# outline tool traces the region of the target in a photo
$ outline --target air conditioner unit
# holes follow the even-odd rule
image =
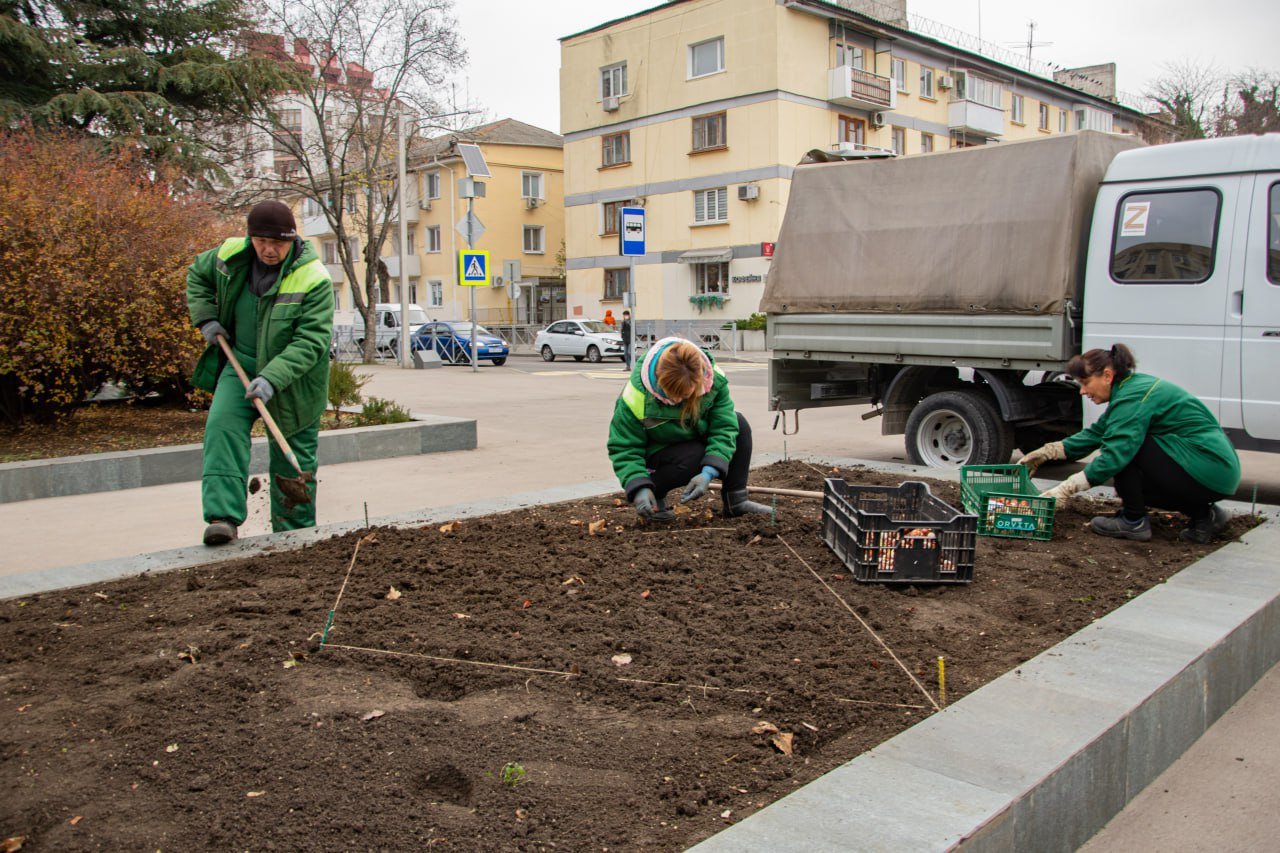
[[[504,284],[504,277],[500,275],[492,276],[490,284],[492,288],[501,288]]]
[[[872,127],[879,128],[884,127],[886,123],[886,116],[884,112],[875,112],[870,115],[871,123],[870,121]]]
[[[738,199],[742,201],[756,200],[759,196],[759,186],[752,184],[744,184],[738,186]]]
[[[536,208],[541,204],[541,200],[537,198],[532,197],[528,197],[524,199],[526,207],[531,210]]]
[[[954,81],[952,77],[948,75],[939,75],[938,80],[938,87],[945,90],[953,88],[954,84]]]
[[[602,107],[605,112],[612,112],[618,110],[620,105],[618,96],[609,96],[602,99]]]
[[[432,210],[432,199],[420,199],[417,204],[419,209],[426,211]]]

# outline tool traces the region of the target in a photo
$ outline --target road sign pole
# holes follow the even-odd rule
[[[627,297],[628,306],[631,310],[631,320],[629,336],[629,349],[633,363],[636,356],[634,345],[638,320],[638,313],[635,303],[635,257],[644,257],[646,250],[646,216],[644,207],[623,206],[619,211],[619,253],[630,260]]]
[[[471,330],[470,347],[470,358],[473,372],[478,372],[477,354],[476,313],[477,315],[476,288],[471,286],[470,293]],[[467,237],[468,249],[474,249],[474,238],[473,234],[474,224],[473,210],[474,206],[474,196],[468,198]]]

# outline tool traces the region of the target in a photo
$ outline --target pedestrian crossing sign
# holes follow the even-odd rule
[[[490,282],[489,267],[489,253],[484,251],[461,250],[459,254],[459,283],[463,286],[488,286]]]

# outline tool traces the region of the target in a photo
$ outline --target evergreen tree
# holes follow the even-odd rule
[[[205,157],[200,133],[223,114],[266,103],[274,92],[289,86],[291,69],[235,49],[235,36],[248,25],[241,0],[0,0],[0,122],[10,126],[26,122],[36,127],[67,127],[89,133],[116,145],[139,146],[155,160],[199,176],[214,167]]]

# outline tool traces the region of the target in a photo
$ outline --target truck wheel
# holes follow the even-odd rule
[[[1013,428],[1002,420],[993,402],[981,394],[969,391],[947,391],[929,395],[913,409],[906,426],[905,444],[909,461],[914,464],[940,468],[957,468],[963,465],[1003,464],[1008,462],[1012,452]]]
[[[544,344],[540,351],[542,359],[546,362],[553,362],[556,357],[554,352],[549,345]]]

